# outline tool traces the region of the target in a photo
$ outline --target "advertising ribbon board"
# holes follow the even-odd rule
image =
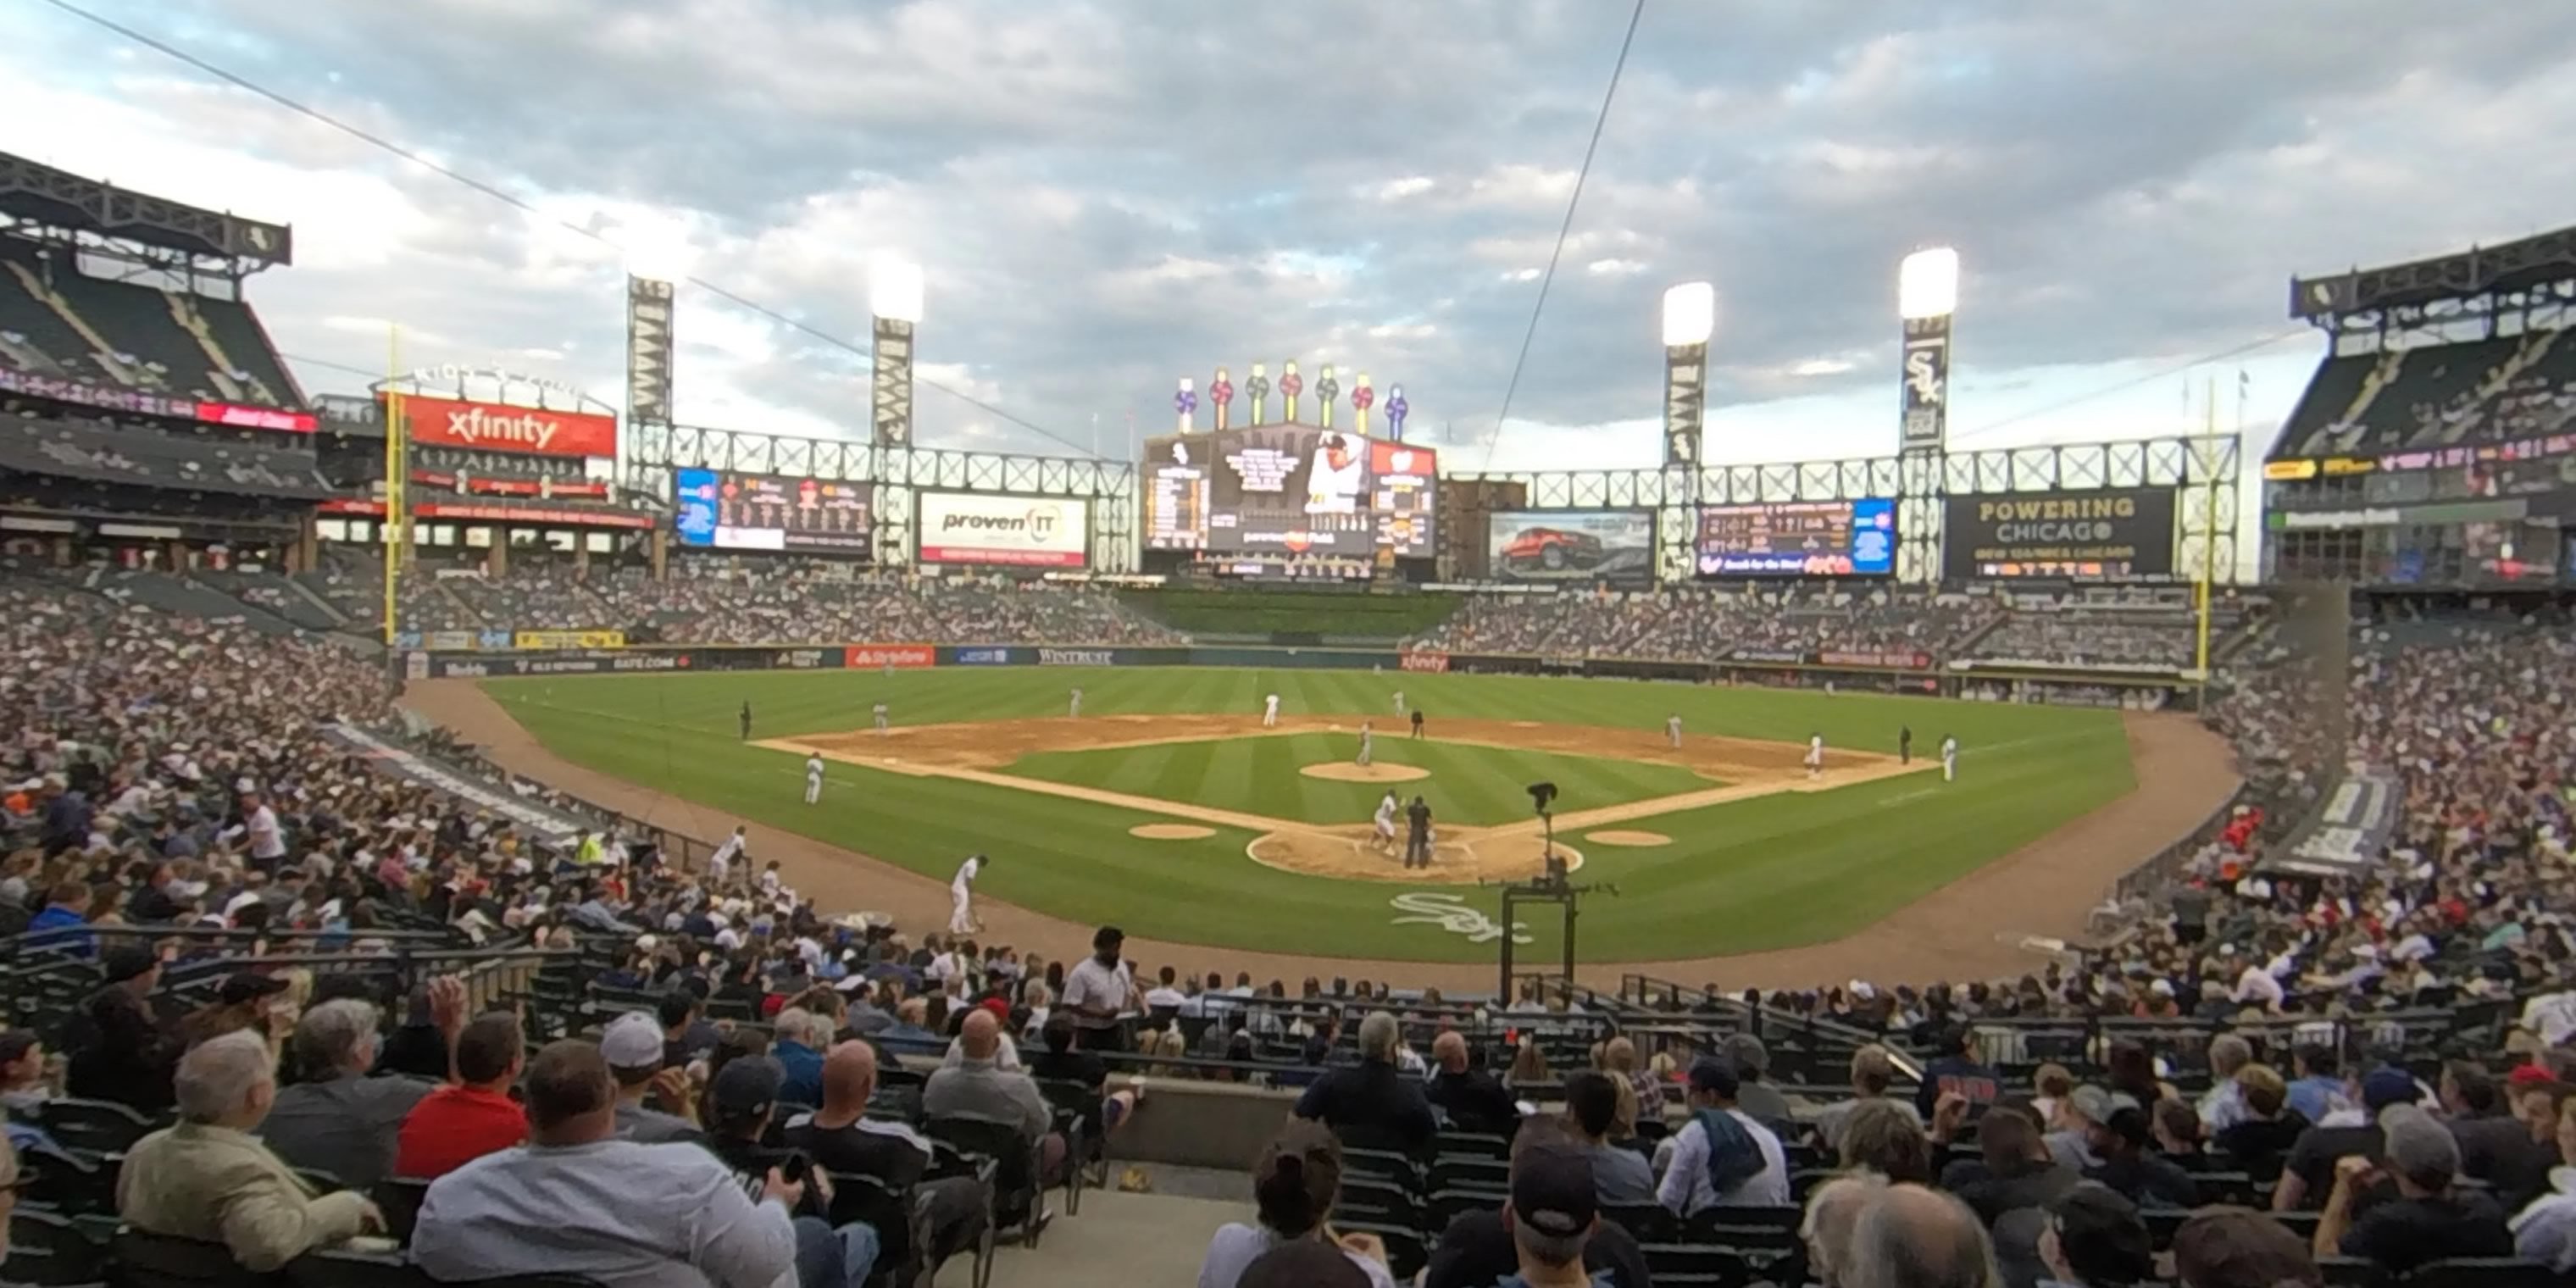
[[[1451,660],[1448,653],[1422,651],[1403,653],[1400,664],[1403,671],[1418,673],[1446,673],[1450,668]]]
[[[928,644],[873,644],[846,647],[843,652],[845,669],[916,669],[934,667],[937,661],[936,648]]]
[[[949,492],[919,492],[918,559],[924,565],[951,564],[1076,568],[1086,567],[1090,528],[1088,502],[1083,498],[997,495]]]
[[[1041,647],[1037,650],[1039,666],[1054,666],[1108,667],[1118,664],[1115,650]]]
[[[1944,575],[1955,580],[2031,577],[2091,579],[2170,576],[2174,571],[2176,495],[2171,488],[2124,488],[2071,492],[1957,495],[1945,500]]]
[[[564,650],[612,650],[625,648],[626,642],[624,632],[617,630],[524,630],[513,633],[512,648],[525,651]]]
[[[436,446],[536,454],[563,457],[614,458],[617,454],[617,419],[613,416],[591,412],[565,411],[419,395],[405,395],[400,399],[409,441],[416,446]]]

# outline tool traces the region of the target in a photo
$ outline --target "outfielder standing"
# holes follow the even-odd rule
[[[810,806],[818,803],[824,781],[825,761],[817,754],[810,754],[805,766],[806,774],[806,783],[804,803]]]
[[[1669,715],[1666,724],[1666,730],[1670,747],[1677,750],[1681,748],[1683,739],[1682,721],[1678,714]]]
[[[1809,747],[1804,761],[1810,780],[1820,777],[1824,759],[1824,741],[1820,733],[1811,734]]]
[[[1941,746],[1941,758],[1945,782],[1955,781],[1955,765],[1958,754],[1958,743],[1954,736],[1944,734]]]
[[[1276,693],[1266,694],[1262,724],[1264,728],[1276,727],[1278,722],[1279,698]]]
[[[889,733],[889,705],[881,701],[874,704],[873,709],[873,719],[875,731],[882,735]]]
[[[971,912],[972,885],[989,861],[983,854],[973,854],[961,865],[951,882],[952,914],[948,930],[953,934],[973,934],[981,931]]]
[[[1081,687],[1073,687],[1070,693],[1070,704],[1069,717],[1078,718],[1081,714],[1083,693]]]
[[[739,715],[740,739],[747,741],[752,730],[753,724],[753,711],[750,702],[746,700],[743,704]]]
[[[1392,694],[1393,706],[1395,714],[1402,716],[1407,713],[1406,698],[1403,691],[1397,690]]]
[[[1367,766],[1372,763],[1373,747],[1373,731],[1370,723],[1364,720],[1359,731],[1359,749],[1356,763],[1361,766]]]

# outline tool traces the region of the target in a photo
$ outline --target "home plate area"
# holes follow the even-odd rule
[[[1413,884],[1457,884],[1530,879],[1543,873],[1543,836],[1516,829],[1436,828],[1431,867],[1405,869],[1401,836],[1390,850],[1378,848],[1368,828],[1334,829],[1283,828],[1255,839],[1245,848],[1248,856],[1267,867],[1316,876]],[[1579,850],[1560,841],[1554,848],[1570,870],[1581,866],[1585,858]]]

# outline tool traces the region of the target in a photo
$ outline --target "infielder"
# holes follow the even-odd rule
[[[1266,695],[1262,725],[1266,728],[1276,727],[1278,722],[1279,698],[1276,692]]]
[[[951,882],[952,914],[948,929],[953,934],[972,934],[980,932],[980,925],[972,918],[971,907],[972,884],[989,861],[983,854],[973,854],[961,865]]]
[[[875,731],[882,735],[888,734],[890,725],[888,704],[881,701],[874,704],[873,709],[873,719]]]
[[[732,863],[744,855],[747,844],[747,826],[737,826],[730,837],[711,855],[709,863],[710,889],[719,889],[724,886]]]
[[[1399,690],[1394,692],[1392,696],[1394,712],[1399,716],[1407,714],[1406,699],[1403,691]]]
[[[825,763],[819,754],[810,754],[805,766],[806,774],[806,784],[804,802],[809,806],[818,803],[823,785],[825,770]]]
[[[1677,750],[1681,748],[1683,738],[1681,718],[1675,713],[1668,716],[1666,730],[1670,747]]]
[[[1824,759],[1824,741],[1820,733],[1812,734],[1804,762],[1810,779],[1816,779],[1820,777]]]
[[[739,716],[740,740],[748,741],[753,725],[753,712],[751,704],[747,700],[743,703]]]
[[[1359,733],[1359,749],[1356,763],[1361,766],[1367,766],[1372,763],[1373,747],[1373,729],[1369,722],[1363,721]]]
[[[1958,753],[1958,743],[1954,736],[1945,735],[1942,741],[1940,751],[1945,782],[1955,781],[1955,765]]]
[[[1075,718],[1080,717],[1083,694],[1081,687],[1073,687],[1070,693],[1070,705],[1069,716]]]
[[[1390,788],[1383,796],[1374,816],[1374,845],[1382,851],[1391,854],[1395,852],[1396,840],[1396,817],[1398,810],[1398,799]]]

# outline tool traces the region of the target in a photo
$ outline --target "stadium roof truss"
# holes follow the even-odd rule
[[[2576,303],[2576,226],[2496,245],[2384,267],[2292,280],[2289,316],[2308,322],[2333,335],[2338,353],[2368,352],[2387,345],[2392,337],[2411,342],[2428,332],[2452,340],[2492,337],[2505,330],[2563,326],[2567,310]]]
[[[292,228],[125,190],[14,155],[0,153],[0,228],[40,240],[60,241],[115,252],[171,270],[196,273],[214,270],[234,279],[264,268],[292,264]]]
[[[881,547],[890,561],[898,547],[907,562],[914,543],[909,539],[915,492],[946,491],[1068,497],[1088,500],[1095,571],[1128,572],[1137,566],[1135,469],[1130,462],[881,445],[861,440],[820,439],[688,426],[638,425],[630,426],[629,487],[657,497],[669,497],[673,468],[700,468],[875,483]]]

